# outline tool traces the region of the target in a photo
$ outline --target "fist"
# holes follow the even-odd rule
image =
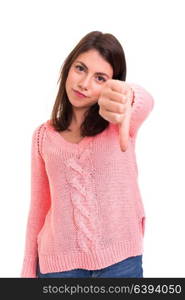
[[[112,123],[119,125],[119,133],[120,145],[121,151],[126,151],[128,143],[130,123],[131,111],[132,106],[132,102],[134,95],[134,93],[132,89],[126,82],[118,80],[110,79],[104,85],[101,92],[98,102],[99,106],[100,106],[99,113],[103,118]]]

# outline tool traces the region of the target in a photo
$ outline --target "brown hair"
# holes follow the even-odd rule
[[[56,98],[52,111],[51,118],[50,122],[56,131],[62,131],[66,130],[69,126],[71,122],[72,118],[72,106],[68,98],[65,87],[66,82],[69,70],[71,66],[78,56],[83,53],[89,50],[93,49],[97,50],[102,57],[112,66],[113,70],[113,74],[112,79],[124,80],[125,82],[126,76],[126,64],[125,55],[122,47],[119,41],[111,34],[107,33],[103,33],[99,31],[92,31],[83,37],[75,47],[70,53],[65,60],[61,68],[59,79],[57,83],[60,81],[58,92]],[[100,116],[99,111],[99,107],[98,103],[94,103],[87,111],[83,122],[80,128],[81,132],[81,136],[93,136],[101,132],[109,126],[109,122]]]

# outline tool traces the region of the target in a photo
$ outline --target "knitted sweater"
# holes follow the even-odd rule
[[[112,123],[102,132],[92,137],[85,137],[77,144],[66,141],[52,126],[49,120],[36,127],[32,136],[31,161],[31,199],[26,230],[25,249],[21,277],[37,277],[36,270],[38,259],[41,273],[58,272],[66,271],[78,268],[93,270],[104,268],[132,256],[141,255],[143,251],[143,243],[145,227],[145,211],[138,184],[138,171],[135,153],[135,142],[138,129],[153,108],[154,101],[151,95],[142,87],[133,83],[129,83],[134,92],[134,102],[132,107],[128,147],[125,153],[121,151],[119,143],[119,132],[118,125]]]

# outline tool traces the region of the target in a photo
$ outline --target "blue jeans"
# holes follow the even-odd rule
[[[104,268],[96,270],[76,269],[75,269],[68,271],[50,273],[42,274],[40,271],[39,267],[39,263],[38,262],[37,269],[37,274],[38,278],[90,278],[94,277],[111,278],[131,278],[129,277],[138,278],[142,278],[143,276],[142,259],[142,255],[137,255],[139,256],[133,256],[123,260],[119,262]]]

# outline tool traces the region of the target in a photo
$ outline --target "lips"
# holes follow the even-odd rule
[[[76,90],[73,90],[77,95],[83,97],[87,97],[87,96],[80,92]]]

